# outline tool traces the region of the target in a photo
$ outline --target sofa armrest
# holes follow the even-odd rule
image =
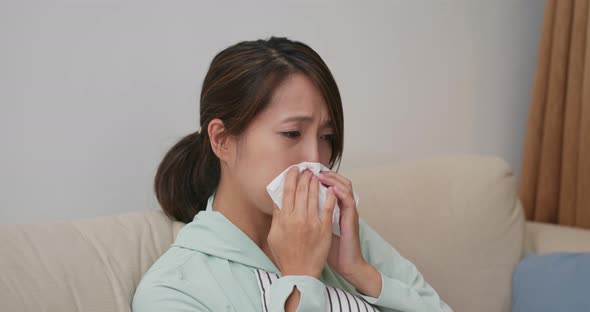
[[[566,226],[551,224],[528,221],[526,222],[525,247],[525,253],[531,252],[541,254],[556,252],[590,252],[590,230],[583,229]]]

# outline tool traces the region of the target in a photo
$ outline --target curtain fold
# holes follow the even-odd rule
[[[590,229],[590,18],[590,0],[548,0],[546,4],[533,89],[524,146],[519,194],[528,220],[574,226]]]

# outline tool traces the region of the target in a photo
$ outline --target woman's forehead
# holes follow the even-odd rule
[[[279,85],[275,91],[267,108],[269,112],[274,118],[283,119],[290,118],[294,119],[297,117],[303,121],[303,117],[310,117],[314,119],[320,117],[324,119],[329,118],[327,105],[321,92],[317,86],[308,78],[302,74],[294,74],[289,77]]]

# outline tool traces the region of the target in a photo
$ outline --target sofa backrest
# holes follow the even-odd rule
[[[130,301],[141,276],[170,245],[175,234],[182,224],[172,222],[160,211],[145,212],[80,220],[27,225],[0,225],[0,311],[81,311],[90,312],[115,311],[126,312],[130,311]]]
[[[343,172],[351,181],[360,198],[359,211],[362,217],[398,250],[404,256],[413,262],[426,279],[455,311],[470,311],[487,312],[510,311],[511,275],[522,254],[524,223],[516,195],[515,181],[506,162],[496,158],[465,156],[414,161],[376,168]],[[33,225],[0,225],[0,311],[117,311],[130,312],[130,305],[135,288],[143,274],[168,247],[183,224],[171,221],[160,211],[148,211],[139,213]]]

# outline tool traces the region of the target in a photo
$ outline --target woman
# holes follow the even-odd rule
[[[161,162],[155,180],[155,190],[159,203],[169,217],[187,223],[180,231],[174,243],[144,275],[135,293],[132,307],[135,312],[162,311],[451,311],[415,267],[359,218],[350,180],[330,170],[317,176],[308,171],[291,170],[287,172],[281,209],[275,206],[264,187],[290,165],[306,161],[320,163],[330,168],[340,163],[343,149],[343,112],[339,90],[328,68],[318,54],[307,45],[284,38],[273,37],[267,40],[240,42],[221,51],[213,60],[203,83],[200,101],[200,130],[187,136],[174,145]],[[332,213],[337,202],[340,209],[340,237],[332,234]],[[320,183],[329,187],[321,216],[318,210],[318,190]]]

